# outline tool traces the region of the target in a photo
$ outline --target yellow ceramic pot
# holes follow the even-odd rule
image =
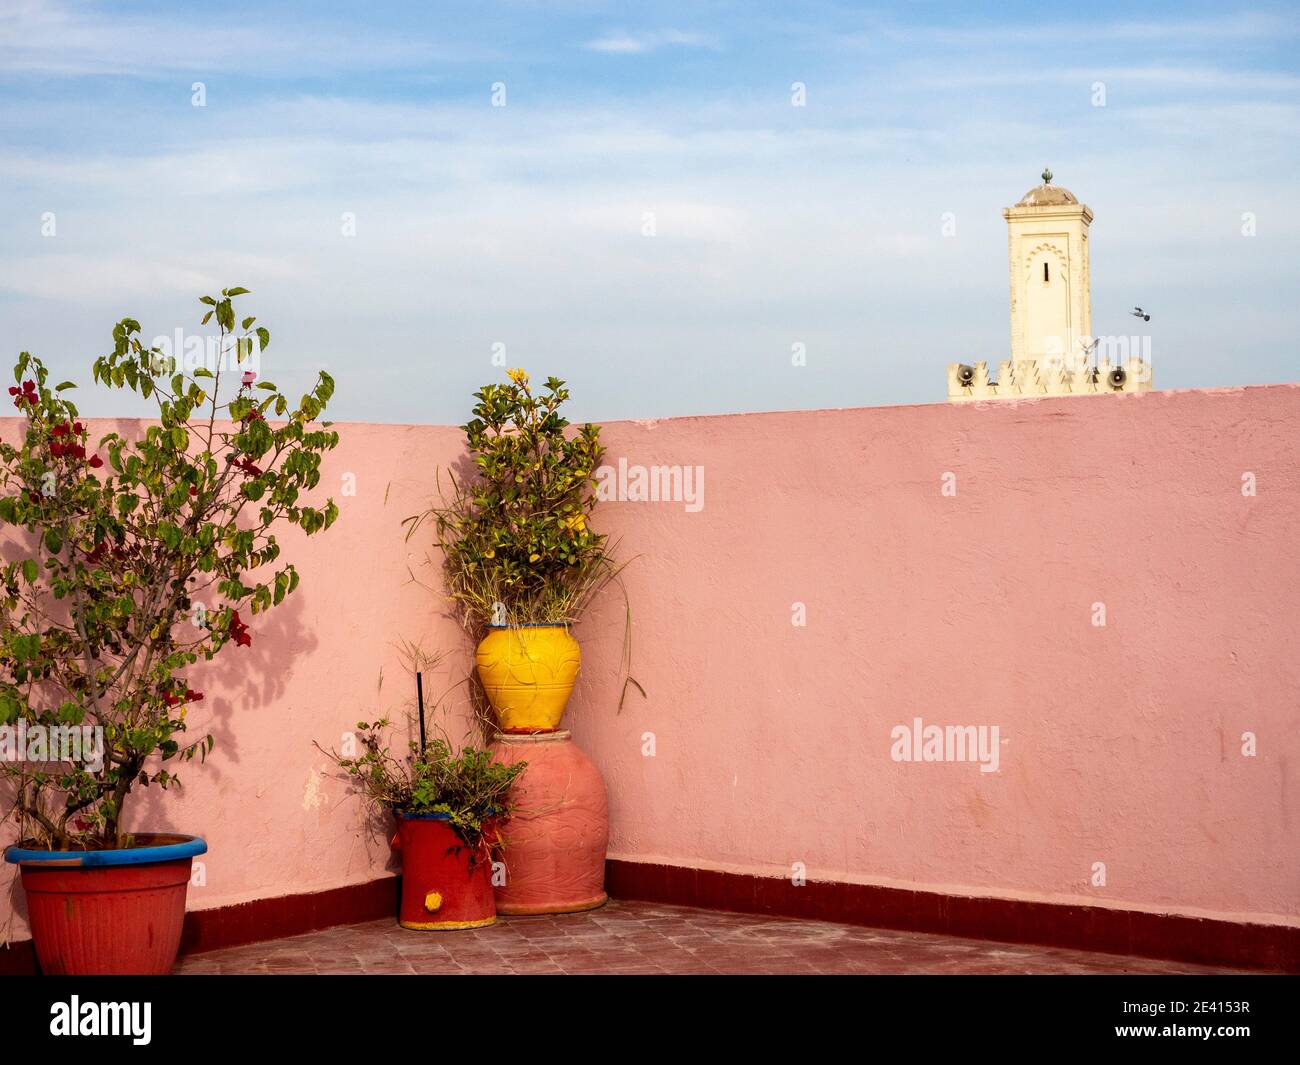
[[[478,674],[497,717],[501,730],[507,732],[530,732],[552,730],[558,727],[579,671],[581,659],[580,647],[564,624],[493,628],[479,644],[476,655]]]

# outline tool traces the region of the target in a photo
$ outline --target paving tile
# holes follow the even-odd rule
[[[774,974],[998,974],[1205,973],[1225,971],[1202,966],[1106,954],[850,926],[809,919],[790,919],[616,900],[599,910],[556,917],[503,917],[487,928],[436,933],[401,929],[394,921],[375,921],[180,958],[174,971],[179,975],[222,974],[517,974],[521,975],[600,974],[751,975]]]

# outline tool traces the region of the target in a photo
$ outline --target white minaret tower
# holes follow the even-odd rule
[[[1151,364],[1142,357],[1142,337],[1110,337],[1096,339],[1092,335],[1089,260],[1089,227],[1094,215],[1067,190],[1051,184],[1051,170],[1043,170],[1043,183],[1030,190],[1015,206],[1002,210],[1008,226],[1011,340],[1011,356],[992,369],[987,361],[948,364],[948,399],[954,403],[1031,397],[1143,392],[1152,389]]]
[[[1094,214],[1065,188],[1051,184],[1053,174],[1046,168],[1042,175],[1043,183],[1027,192],[1015,206],[1002,211],[1008,224],[1012,363],[1034,360],[1044,367],[1073,369],[1087,359],[1092,330],[1091,319],[1088,229]]]

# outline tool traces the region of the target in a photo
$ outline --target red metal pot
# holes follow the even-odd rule
[[[482,927],[496,922],[496,909],[491,879],[490,832],[485,833],[485,842],[477,849],[469,847],[451,826],[447,814],[410,814],[398,812],[395,816],[398,829],[391,846],[402,853],[402,893],[399,922],[402,927],[420,930],[446,930]]]
[[[164,975],[170,972],[179,948],[193,857],[207,851],[206,841],[194,836],[139,834],[134,847],[115,850],[52,852],[10,846],[3,854],[6,861],[20,866],[35,950],[43,973],[53,975]]]

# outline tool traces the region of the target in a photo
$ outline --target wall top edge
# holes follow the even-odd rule
[[[760,411],[699,413],[649,418],[591,418],[581,419],[605,425],[625,425],[649,429],[668,423],[695,422],[718,422],[728,419],[757,419],[805,414],[848,414],[861,411],[886,412],[931,408],[948,412],[964,409],[1001,410],[1042,403],[1093,404],[1122,401],[1149,402],[1197,397],[1226,398],[1258,393],[1300,394],[1300,381],[1267,384],[1174,389],[1154,389],[1142,392],[1109,394],[1094,396],[1027,396],[954,404],[944,396],[925,402],[810,408],[790,408]],[[377,422],[331,419],[333,427],[372,428],[390,430],[424,430],[435,429],[459,432],[459,425],[448,423]],[[155,419],[131,416],[100,415],[82,412],[83,420],[96,423],[133,424],[152,423]],[[6,429],[25,420],[20,416],[0,415],[0,428]]]

